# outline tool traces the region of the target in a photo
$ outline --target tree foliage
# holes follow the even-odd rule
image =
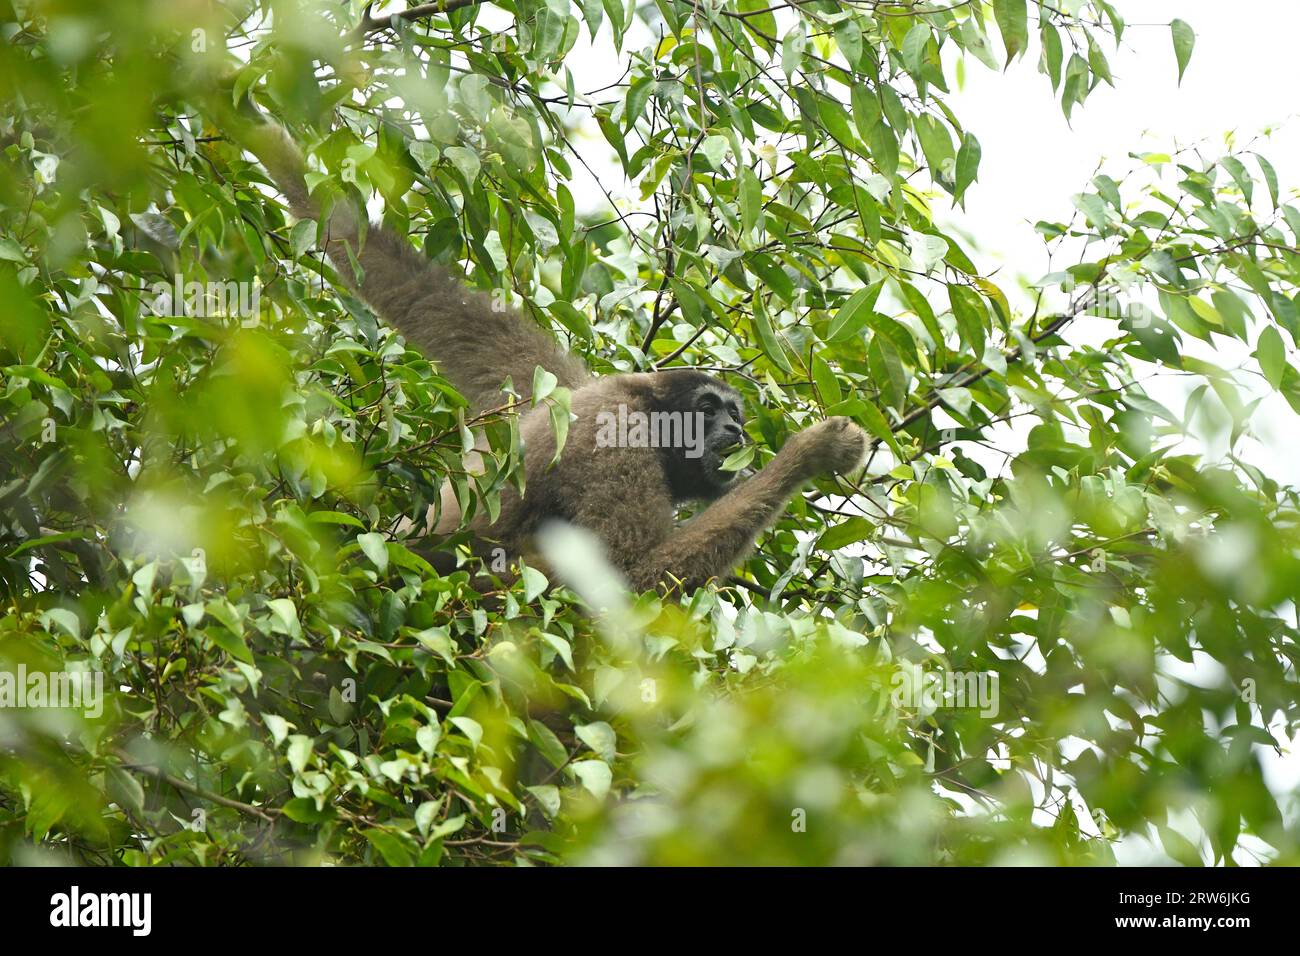
[[[1113,861],[1115,840],[1146,836],[1181,863],[1297,859],[1294,798],[1266,786],[1260,756],[1297,732],[1297,496],[1240,454],[1262,388],[1279,392],[1298,413],[1300,203],[1252,148],[1132,154],[1038,224],[1057,270],[1028,292],[998,286],[973,240],[946,225],[980,177],[981,144],[946,104],[960,71],[1035,55],[1066,116],[1112,78],[1106,54],[1125,36],[1120,10],[1103,0],[946,4],[789,0],[505,0],[380,9],[354,2],[11,2],[1,4],[0,200],[0,657],[7,672],[102,671],[105,712],[0,708],[0,855],[133,864],[298,862],[943,863]],[[287,124],[312,156],[316,195],[367,202],[418,248],[552,329],[601,373],[688,364],[721,371],[747,395],[757,466],[795,430],[828,415],[849,415],[875,437],[866,473],[808,489],[733,580],[671,601],[645,594],[602,616],[534,570],[487,599],[470,587],[470,567],[440,577],[396,530],[450,479],[467,511],[495,508],[520,453],[508,407],[467,419],[463,399],[354,296],[321,256],[316,223],[292,221],[257,166],[213,123],[212,96],[249,99]],[[995,682],[995,711],[907,694],[920,673]],[[599,55],[625,68],[612,86],[581,90],[573,61]],[[1193,382],[1186,409],[1166,408],[1143,390],[1153,374]],[[1193,439],[1202,420],[1227,433],[1228,454],[1210,458]],[[1194,48],[1191,27],[1177,20],[1170,29],[1181,77]],[[481,435],[490,445],[488,473],[472,476],[463,459]]]

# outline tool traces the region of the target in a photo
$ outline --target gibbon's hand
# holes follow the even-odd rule
[[[870,441],[866,433],[849,419],[838,415],[793,435],[769,464],[721,497],[691,521],[673,531],[657,547],[625,556],[622,563],[632,585],[639,591],[669,581],[680,581],[688,591],[711,578],[725,575],[749,552],[757,535],[779,518],[789,499],[804,482],[816,476],[850,471],[862,464]]]
[[[843,474],[858,468],[864,463],[869,443],[869,435],[847,417],[835,416],[807,428],[791,437],[778,454],[778,458],[787,458],[794,462],[798,473],[807,478],[833,474]]]

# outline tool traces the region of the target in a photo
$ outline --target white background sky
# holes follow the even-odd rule
[[[1202,140],[1222,145],[1224,134],[1234,130],[1242,144],[1266,127],[1279,125],[1299,110],[1297,40],[1300,36],[1300,5],[1289,0],[1121,0],[1117,7],[1132,20],[1120,51],[1107,50],[1117,88],[1102,86],[1073,115],[1069,126],[1031,56],[1017,62],[1003,75],[975,66],[967,70],[967,85],[949,100],[954,111],[978,137],[984,150],[979,182],[967,199],[967,225],[976,231],[986,254],[1002,257],[1015,270],[1031,273],[1042,263],[1041,242],[1031,228],[1036,220],[1070,215],[1069,198],[1087,183],[1099,159],[1124,160],[1130,151],[1163,151]],[[1260,148],[1275,164],[1284,183],[1300,186],[1300,124],[1291,123]],[[1168,24],[1176,16],[1189,22],[1196,31],[1196,49],[1180,88]]]

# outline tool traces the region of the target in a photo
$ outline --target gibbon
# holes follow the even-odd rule
[[[532,536],[545,521],[561,520],[588,530],[600,540],[607,558],[634,590],[690,590],[727,574],[746,557],[758,534],[776,521],[799,486],[816,476],[850,471],[863,463],[868,443],[866,433],[846,417],[832,417],[793,435],[765,467],[741,481],[719,467],[727,450],[744,440],[742,400],[736,390],[710,375],[689,368],[597,376],[522,313],[495,309],[488,295],[467,288],[414,250],[406,238],[377,223],[362,231],[357,209],[339,202],[318,232],[338,273],[385,320],[438,365],[441,374],[462,393],[475,413],[506,403],[501,387],[508,376],[522,399],[530,398],[536,367],[541,366],[571,391],[572,422],[558,462],[548,408],[539,405],[522,412],[519,424],[526,481],[524,496],[507,487],[495,522],[481,511],[470,523],[475,553],[486,560],[499,548],[512,560],[532,553]],[[240,125],[237,140],[258,158],[298,218],[319,219],[320,209],[307,190],[304,155],[281,126],[263,117]],[[651,441],[611,440],[614,422],[626,422],[636,412],[654,422],[699,423],[689,442],[684,426],[664,448]],[[436,526],[429,528],[435,508],[425,518],[426,529],[440,535],[456,530],[462,517],[448,482]],[[691,520],[678,524],[675,513],[681,503],[712,502]],[[363,278],[358,288],[348,249],[360,265]]]

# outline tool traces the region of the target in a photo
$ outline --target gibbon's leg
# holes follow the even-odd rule
[[[406,239],[379,224],[362,233],[359,212],[348,203],[340,203],[320,228],[319,238],[341,278],[362,295],[381,317],[396,327],[411,344],[438,362],[440,371],[469,401],[474,413],[505,403],[499,388],[508,375],[520,396],[528,399],[537,365],[554,374],[561,385],[574,389],[592,380],[583,362],[562,348],[543,330],[515,310],[497,309],[489,296],[469,289],[415,251]],[[306,166],[301,151],[281,126],[263,118],[252,120],[226,112],[225,121],[236,130],[238,141],[259,159],[298,217],[320,219],[319,205],[310,197],[305,180]],[[362,271],[360,286],[346,247],[350,246]]]
[[[640,591],[659,586],[670,589],[675,581],[681,581],[683,590],[695,589],[711,578],[726,575],[746,556],[758,534],[778,518],[800,485],[818,474],[847,472],[861,464],[867,447],[867,435],[847,418],[835,416],[794,435],[767,466],[729,492],[625,568],[633,588]]]

